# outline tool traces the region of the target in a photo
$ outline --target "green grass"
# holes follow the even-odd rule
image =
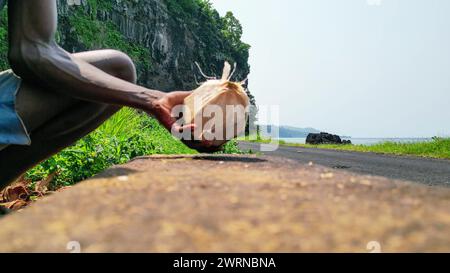
[[[237,139],[239,141],[243,141],[255,143],[272,144],[277,143],[280,145],[290,145],[290,143],[288,143],[283,140],[273,140],[270,138],[265,138],[259,135],[250,135],[248,136],[242,136]]]
[[[370,152],[386,154],[405,155],[434,158],[450,159],[450,138],[433,138],[433,140],[429,142],[407,143],[385,142],[373,145],[330,145],[326,144],[322,145],[301,145],[307,147],[313,147],[329,149],[352,151],[363,152]]]
[[[385,142],[373,145],[354,145],[350,144],[346,145],[340,145],[326,144],[316,145],[302,144],[288,143],[282,140],[276,141],[281,145],[310,148],[314,148],[329,149],[350,151],[363,152],[369,152],[385,154],[403,155],[407,155],[433,158],[450,159],[450,138],[444,138],[434,137],[432,141],[427,142],[407,143]],[[262,143],[271,143],[270,139],[242,138],[239,140]]]
[[[0,13],[0,71],[5,71],[3,70],[9,69],[9,65],[7,57],[8,51],[8,37],[7,24],[8,22],[7,11],[5,7]]]
[[[79,141],[74,145],[60,152],[27,172],[27,177],[33,181],[38,181],[43,179],[53,173],[57,173],[50,186],[51,189],[55,189],[65,186],[69,186],[94,175],[104,170],[113,165],[126,163],[133,158],[138,156],[158,154],[194,154],[198,152],[190,149],[173,136],[154,119],[133,109],[128,108],[124,108],[111,118],[95,131],[90,134]],[[232,141],[225,146],[223,153],[242,153],[237,147],[236,141]]]

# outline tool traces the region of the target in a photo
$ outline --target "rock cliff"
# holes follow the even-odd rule
[[[238,63],[237,79],[243,80],[249,72],[248,57],[249,46],[240,41],[241,29],[238,21],[233,17],[220,17],[207,1],[199,0],[187,0],[183,1],[167,0],[58,0],[59,20],[59,29],[58,36],[59,42],[67,51],[74,52],[100,48],[115,48],[126,52],[133,58],[137,65],[140,84],[165,91],[190,89],[195,87],[196,75],[199,82],[203,80],[194,66],[194,61],[198,61],[206,73],[220,75],[224,60]],[[236,25],[239,31],[235,33]]]

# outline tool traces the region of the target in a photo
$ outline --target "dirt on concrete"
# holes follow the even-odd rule
[[[372,251],[391,252],[450,252],[450,189],[422,185],[376,177],[356,175],[348,172],[311,165],[303,165],[287,159],[259,156],[240,156],[200,155],[196,156],[158,156],[135,159],[128,164],[115,167],[94,178],[47,197],[22,210],[3,217],[0,221],[0,252],[68,252],[76,244],[82,252],[368,252]]]

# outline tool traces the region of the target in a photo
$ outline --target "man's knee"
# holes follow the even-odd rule
[[[116,50],[109,50],[108,54],[110,57],[114,62],[114,66],[115,76],[129,82],[136,83],[137,78],[135,65],[131,58],[126,54],[120,51]]]

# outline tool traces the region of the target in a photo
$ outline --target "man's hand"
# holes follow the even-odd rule
[[[181,133],[187,130],[192,132],[196,126],[195,124],[189,124],[181,125],[176,123],[178,117],[172,117],[172,110],[177,106],[184,104],[184,99],[192,93],[192,91],[177,91],[175,92],[168,93],[161,98],[152,102],[152,111],[149,113],[157,118],[160,123],[170,132],[173,130],[177,131]],[[212,146],[212,142],[205,140],[186,140],[182,139],[183,143],[189,147],[196,150],[200,152],[205,152],[210,153],[220,151],[222,147],[216,147]]]
[[[173,108],[179,105],[184,105],[184,99],[192,93],[190,92],[177,91],[175,92],[167,93],[160,98],[152,102],[152,105],[150,114],[154,115],[159,121],[167,130],[171,131],[174,125],[175,130],[182,132],[182,131],[187,130],[193,130],[196,125],[192,124],[181,126],[176,124],[177,118],[172,116],[172,112]]]

